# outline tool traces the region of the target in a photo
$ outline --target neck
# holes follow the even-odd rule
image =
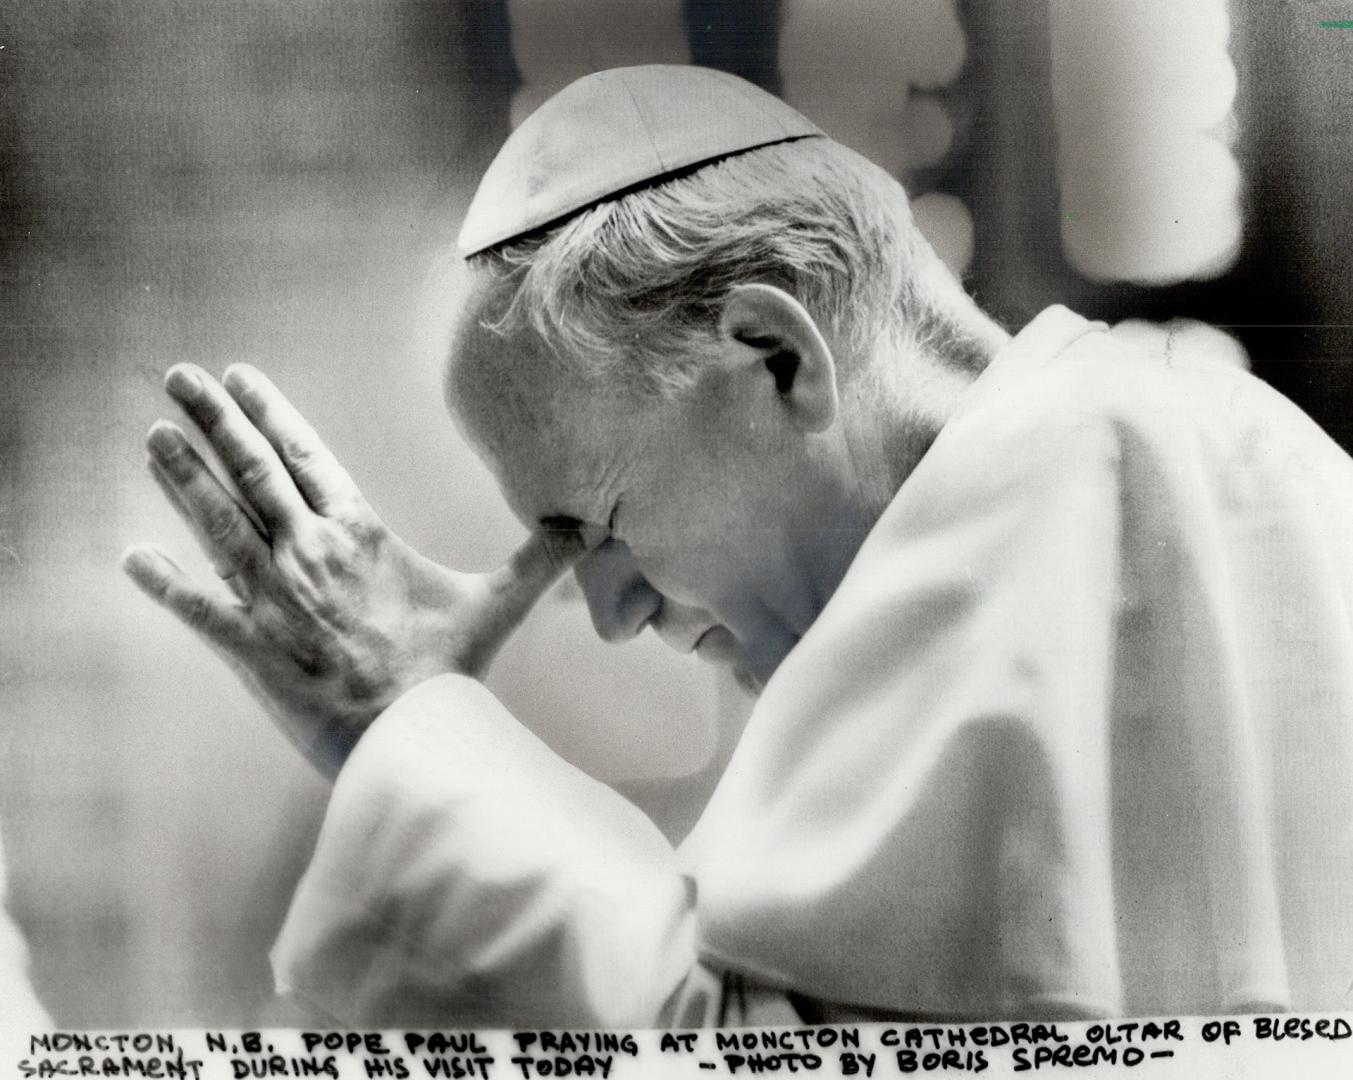
[[[855,424],[846,430],[847,443],[859,477],[862,503],[870,508],[872,522],[881,516],[956,410],[970,386],[1011,336],[973,305],[963,320],[952,323],[953,330],[918,342],[912,334],[877,351],[869,366],[869,377],[859,381]]]

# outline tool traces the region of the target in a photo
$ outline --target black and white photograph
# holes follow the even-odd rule
[[[27,0],[0,18],[0,1019],[17,1077],[134,1075],[130,1032],[174,1032],[229,1057],[191,1080],[305,1075],[423,1077],[417,1047],[467,1054],[478,1032],[516,1032],[513,1063],[445,1065],[469,1076],[855,1074],[1131,1068],[1149,1076],[1310,1075],[1353,1067],[1353,1],[1292,0]],[[396,1073],[357,1032],[463,1033],[410,1039]],[[210,1032],[295,1032],[295,1050],[235,1042]]]

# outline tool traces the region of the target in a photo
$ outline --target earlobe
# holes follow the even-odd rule
[[[837,416],[838,400],[834,356],[811,314],[791,295],[776,287],[763,284],[736,285],[727,294],[720,322],[721,333],[727,340],[757,351],[756,362],[773,381],[792,422],[805,432],[819,433],[832,426]]]

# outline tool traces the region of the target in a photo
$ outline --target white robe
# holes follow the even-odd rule
[[[707,810],[679,852],[636,809],[552,755],[473,680],[448,675],[421,685],[379,717],[339,776],[318,847],[273,954],[279,984],[349,1024],[645,1025],[719,1019],[721,974],[816,1001],[835,1019],[888,1012],[957,1018],[1212,1013],[1249,1008],[1348,1009],[1353,957],[1353,463],[1293,405],[1231,364],[1151,351],[1056,307],[1023,330],[980,378],[863,545],[836,594],[766,687]]]

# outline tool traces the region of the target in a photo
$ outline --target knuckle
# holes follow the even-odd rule
[[[283,437],[280,441],[281,454],[293,471],[307,473],[313,470],[316,466],[317,455],[314,449],[294,433]]]
[[[311,576],[313,562],[308,544],[299,538],[293,538],[288,544],[275,546],[273,560],[274,566],[288,586],[294,590],[302,586]]]
[[[256,492],[268,485],[271,479],[272,471],[267,461],[263,458],[250,456],[241,462],[236,473],[236,479],[241,489],[250,492]]]
[[[359,495],[342,500],[331,516],[340,523],[349,536],[358,544],[365,547],[375,546],[383,540],[386,534],[385,526]]]
[[[181,594],[177,605],[187,622],[198,629],[207,629],[213,620],[214,608],[212,601],[205,594],[195,591],[191,591]]]
[[[235,513],[232,509],[225,507],[214,507],[204,514],[203,530],[210,541],[218,545],[223,544],[236,534],[237,522]]]

